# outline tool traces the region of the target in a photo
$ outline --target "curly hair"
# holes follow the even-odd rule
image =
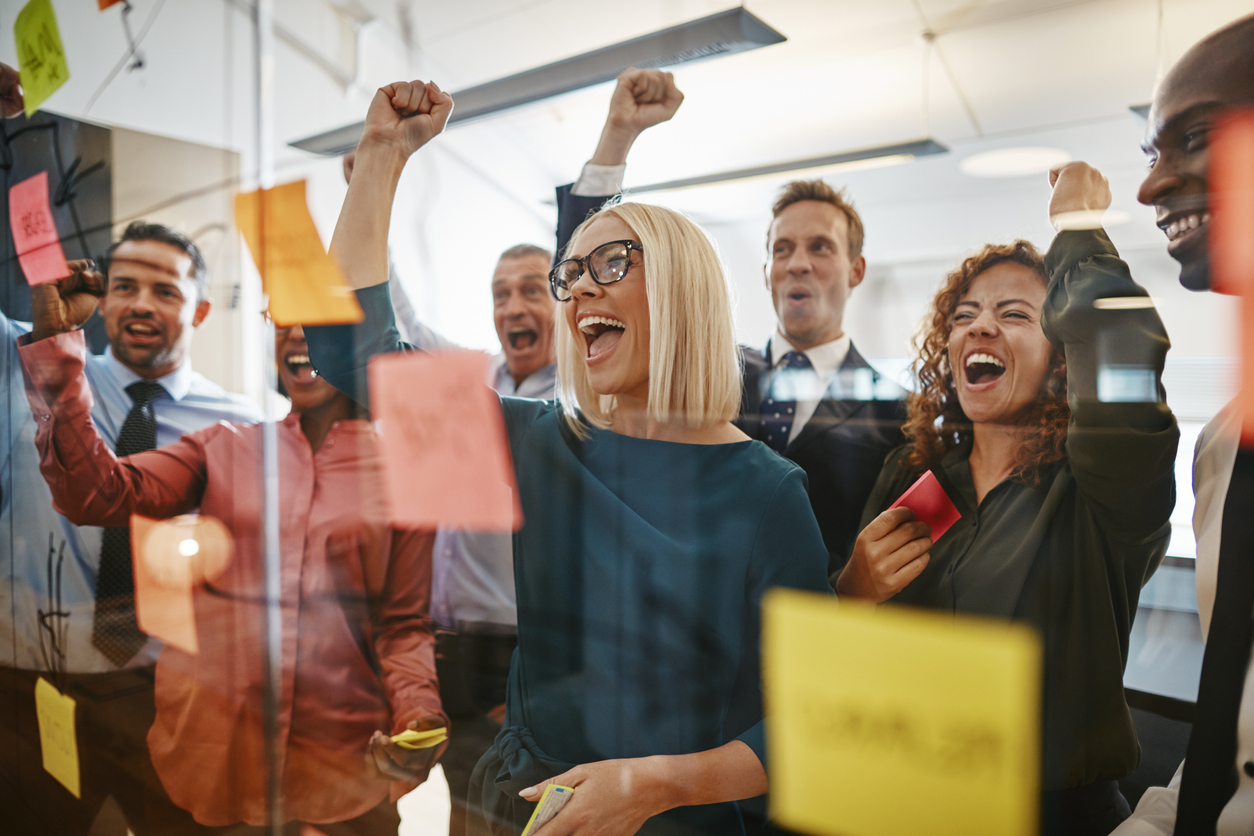
[[[1005,245],[986,245],[949,273],[933,301],[932,310],[914,341],[917,358],[912,367],[920,388],[908,397],[908,418],[903,428],[913,447],[903,461],[903,468],[920,473],[936,465],[951,449],[973,436],[973,426],[959,402],[948,355],[948,343],[957,306],[980,275],[1000,263],[1015,263],[1037,272],[1044,285],[1048,280],[1043,257],[1031,243],[1021,239]],[[1020,425],[1029,430],[1018,447],[1011,478],[1030,484],[1039,484],[1043,468],[1064,458],[1070,411],[1066,398],[1066,371],[1064,355],[1054,346],[1046,379],[1038,402],[1021,418]]]

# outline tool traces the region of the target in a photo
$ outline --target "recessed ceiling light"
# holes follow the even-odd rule
[[[1021,177],[1046,172],[1053,166],[1070,161],[1070,155],[1062,149],[1046,147],[1019,147],[1001,149],[974,154],[962,159],[959,165],[962,172],[972,177],[987,178]]]

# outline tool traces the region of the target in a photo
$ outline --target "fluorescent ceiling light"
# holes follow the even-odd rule
[[[912,142],[741,169],[727,171],[634,187],[625,190],[633,194],[687,188],[725,182],[819,169],[844,170],[856,170],[889,166],[909,162],[920,156],[946,153],[949,149],[930,138]]]
[[[1026,176],[1045,172],[1056,165],[1070,161],[1069,153],[1061,149],[1046,147],[1016,147],[995,150],[974,154],[963,159],[959,165],[961,171],[967,175],[979,178],[1002,178]]]
[[[736,8],[454,93],[455,107],[449,125],[466,122],[612,80],[629,67],[653,68],[668,67],[708,58],[738,53],[786,41],[785,37],[743,8]],[[289,143],[293,147],[325,155],[340,155],[352,150],[360,139],[364,121]]]

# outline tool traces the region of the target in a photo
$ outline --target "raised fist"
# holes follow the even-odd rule
[[[1111,204],[1112,196],[1107,179],[1101,172],[1084,162],[1071,162],[1052,168],[1049,173],[1050,183],[1053,189],[1049,205],[1049,214],[1051,222],[1057,230],[1101,227],[1102,217]]]
[[[684,98],[682,92],[676,87],[672,73],[649,69],[629,68],[619,75],[610,104],[606,125],[638,132],[673,118]]]
[[[24,98],[20,82],[19,72],[13,67],[0,63],[0,112],[6,118],[15,117],[24,111]]]
[[[407,157],[423,146],[443,130],[452,112],[454,100],[434,83],[414,80],[410,82],[397,82],[378,89],[369,107],[363,132],[362,143],[392,144]]]
[[[32,311],[32,326],[31,339],[36,340],[77,329],[89,319],[96,307],[98,298],[105,294],[105,280],[91,260],[74,260],[66,262],[72,275],[55,282],[42,283],[32,286],[30,296]]]

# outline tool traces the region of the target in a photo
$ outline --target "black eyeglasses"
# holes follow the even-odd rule
[[[600,245],[583,258],[568,259],[558,263],[550,273],[550,288],[555,299],[562,302],[570,300],[572,296],[571,288],[586,269],[594,282],[600,285],[608,285],[623,280],[631,267],[631,250],[643,252],[643,247],[639,242],[628,240],[616,240]]]

